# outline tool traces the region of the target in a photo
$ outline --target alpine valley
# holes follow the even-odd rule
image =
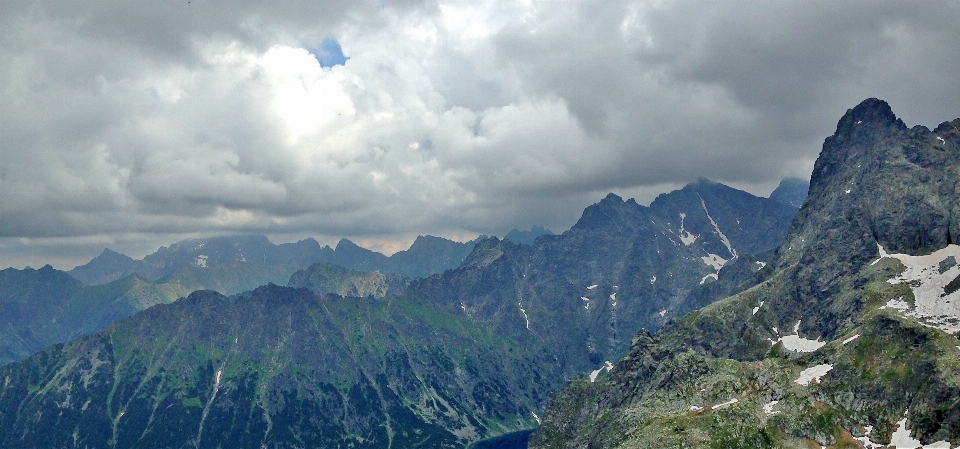
[[[409,250],[387,257],[342,240],[334,250],[310,240],[276,246],[260,235],[182,241],[138,261],[109,250],[67,274],[50,268],[0,271],[0,349],[0,447],[399,447],[525,447],[528,436],[533,447],[859,447],[960,445],[960,263],[954,236],[960,235],[960,119],[931,130],[905,126],[883,101],[871,99],[848,111],[824,146],[809,183],[788,179],[767,199],[704,179],[660,196],[647,207],[611,194],[586,209],[575,226],[557,236],[542,228],[462,243],[421,236]]]

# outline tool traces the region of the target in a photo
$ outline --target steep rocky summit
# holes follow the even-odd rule
[[[596,382],[577,380],[552,399],[532,447],[885,447],[952,447],[960,445],[960,328],[958,248],[954,243],[960,224],[960,119],[944,123],[932,131],[922,126],[907,127],[883,100],[869,99],[847,112],[825,144],[812,174],[808,197],[771,262],[772,271],[762,283],[670,322],[655,335],[643,331],[633,339],[630,354]]]

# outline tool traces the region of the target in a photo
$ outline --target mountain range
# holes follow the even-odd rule
[[[796,211],[794,207],[703,179],[659,197],[648,208],[612,194],[586,209],[577,224],[560,235],[540,234],[530,246],[492,237],[480,239],[458,267],[425,278],[409,278],[318,263],[291,275],[287,287],[267,286],[231,296],[206,291],[123,318],[103,330],[48,349],[0,369],[5,382],[0,398],[2,444],[50,447],[216,446],[221,445],[396,447],[459,447],[478,440],[534,427],[546,398],[566,381],[591,372],[594,376],[626,353],[632,335],[640,328],[657,329],[674,317],[714,301],[766,275],[766,266]],[[239,263],[253,253],[243,241],[182,242],[143,259],[166,269],[203,256],[208,269]],[[335,252],[346,257],[364,252],[342,240]],[[312,245],[301,242],[284,247],[287,252]]]
[[[359,246],[347,239],[341,239],[335,248],[320,245],[316,240],[309,238],[293,243],[273,244],[264,235],[242,235],[238,236],[183,240],[167,247],[163,247],[139,260],[107,249],[87,263],[69,271],[70,275],[87,284],[102,284],[135,274],[145,279],[162,283],[174,283],[211,288],[210,279],[226,279],[217,281],[226,287],[226,294],[238,293],[269,283],[285,283],[293,272],[317,262],[325,262],[356,270],[389,272],[409,277],[426,277],[458,266],[480,238],[469,242],[458,242],[434,236],[418,236],[409,249],[388,256]]]
[[[630,353],[601,378],[576,380],[551,399],[531,447],[867,447],[954,447],[960,443],[960,325],[960,268],[957,264],[960,196],[960,119],[943,123],[933,130],[921,126],[907,127],[883,100],[869,99],[847,112],[825,143],[814,168],[807,198],[769,264],[771,271],[759,284],[667,323],[656,335],[643,330],[633,338]]]
[[[766,199],[703,179],[660,196],[647,207],[611,194],[586,209],[576,225],[558,236],[537,228],[504,239],[480,237],[462,258],[443,241],[422,237],[426,256],[413,261],[371,254],[344,239],[333,251],[354,267],[310,259],[315,242],[270,246],[265,238],[181,242],[134,263],[107,251],[84,269],[105,279],[134,265],[155,267],[159,283],[134,275],[100,285],[88,285],[52,268],[0,271],[4,351],[15,361],[37,346],[70,339],[0,368],[0,445],[7,447],[196,447],[219,446],[307,447],[525,447],[528,437],[532,447],[950,447],[960,444],[960,248],[953,243],[960,230],[960,118],[931,129],[906,126],[883,100],[869,99],[847,112],[825,142],[809,183],[787,179]],[[284,286],[267,285],[228,296],[201,290],[176,301],[186,268],[235,273],[253,248],[263,249],[260,267],[296,265]],[[409,276],[378,268],[394,264],[415,272],[435,274]],[[453,267],[436,273],[442,262]]]

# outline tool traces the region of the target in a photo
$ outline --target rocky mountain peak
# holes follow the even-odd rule
[[[924,283],[938,273],[943,274],[956,262],[937,252],[960,236],[960,127],[960,119],[931,131],[919,125],[908,129],[883,100],[869,99],[844,114],[834,135],[826,139],[812,175],[809,195],[767,271],[771,276],[753,287],[667,323],[654,337],[641,331],[626,358],[621,360],[604,380],[575,382],[552,400],[530,447],[805,447],[887,447],[955,447],[960,441],[956,423],[960,421],[957,404],[955,353],[958,341],[953,331],[943,332],[916,312],[914,303],[936,303],[937,319],[954,322],[949,287]],[[689,197],[679,201],[664,194],[652,205],[686,213],[683,229],[693,228]],[[686,196],[700,195],[719,229],[728,230],[706,192],[684,188]],[[913,257],[935,255],[923,259],[933,264],[911,279],[901,271]],[[894,433],[909,429],[911,443],[895,443]],[[913,311],[894,314],[890,305],[898,300]],[[880,262],[881,248],[904,263]],[[739,377],[745,380],[741,386],[729,387]]]
[[[641,206],[637,205],[635,201],[626,202],[619,196],[613,193],[610,193],[599,202],[589,206],[585,209],[581,217],[571,230],[585,230],[602,228],[610,223],[623,219],[624,217],[633,215],[645,209]]]
[[[878,99],[868,99],[846,113],[838,124],[838,132],[826,140],[811,177],[808,207],[798,215],[781,251],[785,255],[792,253],[786,260],[795,262],[802,251],[814,258],[823,251],[838,252],[855,268],[877,254],[877,242],[888,249],[911,254],[928,253],[942,247],[960,232],[960,225],[953,216],[960,199],[954,192],[959,181],[952,167],[960,154],[953,144],[957,137],[946,133],[942,136],[936,136],[923,126],[909,129],[892,112],[888,104]]]
[[[696,190],[703,187],[708,187],[713,186],[719,184],[705,177],[698,177],[696,181],[688,184],[683,188],[688,189]]]
[[[129,258],[129,257],[117,252],[112,250],[108,248],[104,248],[100,255],[96,257],[111,258]]]
[[[776,189],[770,194],[769,198],[773,200],[781,203],[790,205],[799,209],[803,204],[807,197],[809,189],[809,183],[805,180],[797,178],[785,178],[780,183]]]
[[[363,248],[358,245],[350,240],[345,238],[341,238],[338,242],[335,248],[336,251],[342,251],[347,250],[345,251],[356,250],[363,250],[366,248]]]
[[[471,253],[464,260],[462,266],[467,267],[481,267],[486,266],[499,258],[504,252],[503,246],[506,242],[494,236],[492,236],[478,242]]]
[[[852,133],[858,130],[869,130],[876,127],[894,127],[906,130],[906,126],[903,121],[896,117],[888,103],[882,100],[874,98],[870,98],[865,100],[853,108],[847,111],[838,123],[836,134]]]
[[[622,197],[619,196],[611,192],[612,193],[609,193],[602,199],[600,203],[603,204],[611,204],[622,203],[623,201]]]

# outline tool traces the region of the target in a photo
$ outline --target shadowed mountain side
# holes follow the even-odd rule
[[[16,361],[53,344],[63,342],[103,328],[119,318],[125,317],[156,304],[172,302],[183,292],[169,285],[158,285],[134,276],[98,286],[86,286],[64,272],[46,266],[38,270],[30,269],[18,270],[10,268],[0,271],[0,365]]]
[[[157,284],[167,284],[179,291],[185,296],[194,291],[201,290],[212,290],[226,295],[230,295],[255,289],[260,286],[270,284],[285,285],[292,275],[302,268],[298,265],[287,264],[265,266],[241,262],[233,262],[225,264],[209,267],[186,266],[178,268],[170,274],[156,281]]]
[[[808,195],[810,182],[797,178],[784,178],[775,190],[770,194],[769,198],[775,201],[790,205],[799,209],[803,205]]]

